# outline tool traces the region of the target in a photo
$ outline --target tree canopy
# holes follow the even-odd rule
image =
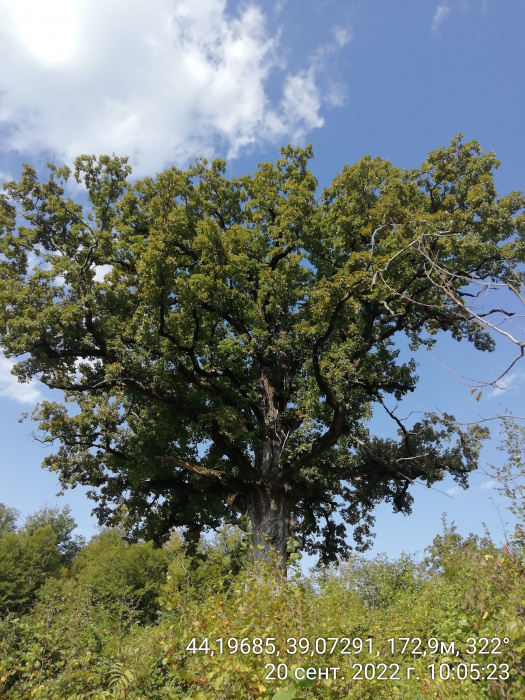
[[[25,166],[20,181],[7,183],[1,203],[0,342],[7,356],[20,358],[14,369],[21,382],[37,376],[47,387],[63,391],[58,402],[42,401],[33,412],[43,441],[60,445],[43,463],[57,473],[63,486],[88,485],[100,523],[123,526],[130,536],[164,541],[173,527],[185,527],[190,537],[225,520],[250,528],[255,544],[273,544],[285,564],[287,540],[292,534],[308,552],[318,551],[325,562],[347,551],[346,525],[352,527],[358,546],[366,546],[377,502],[390,501],[395,511],[410,512],[414,481],[432,485],[449,473],[463,486],[475,467],[484,430],[476,426],[462,430],[451,416],[422,415],[416,423],[406,423],[396,414],[395,403],[417,388],[416,361],[401,354],[396,339],[407,336],[412,350],[431,345],[440,331],[487,351],[495,346],[484,322],[503,309],[479,308],[481,296],[494,286],[521,284],[517,267],[523,260],[524,198],[517,192],[499,198],[493,180],[497,157],[456,136],[449,147],[433,151],[418,170],[405,170],[369,155],[342,170],[318,198],[318,182],[307,167],[312,148],[283,148],[276,163],[261,163],[254,174],[228,179],[224,160],[199,160],[185,171],[175,168],[132,183],[127,158],[79,156],[73,171],[50,164],[48,178],[41,181],[33,167]],[[383,409],[397,427],[398,439],[372,434],[367,424],[375,408]],[[65,191],[71,175],[87,189],[87,201],[73,201]]]
[[[70,564],[84,543],[83,538],[71,535],[77,526],[67,506],[62,509],[45,507],[36,513],[26,518],[24,525],[17,529],[16,522],[19,516],[19,512],[0,503],[0,560],[2,564],[0,568],[0,615],[10,612],[27,610],[34,601],[37,590],[51,577],[58,576],[62,570]]]

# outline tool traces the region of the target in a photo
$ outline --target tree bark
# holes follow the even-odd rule
[[[246,511],[249,521],[249,531],[251,535],[254,559],[256,563],[270,563],[273,557],[278,567],[286,574],[288,556],[287,552],[288,540],[292,535],[291,522],[291,500],[282,485],[274,487],[256,487],[246,498]]]

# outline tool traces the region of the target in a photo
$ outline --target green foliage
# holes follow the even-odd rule
[[[2,564],[0,568],[0,610],[3,614],[8,611],[18,612],[26,610],[32,603],[37,590],[50,576],[58,575],[61,569],[61,557],[57,544],[56,535],[50,525],[44,525],[31,532],[22,530],[18,532],[12,531],[2,535],[0,539],[0,560]]]
[[[49,578],[59,576],[72,561],[84,542],[83,538],[71,535],[77,527],[68,506],[62,509],[45,507],[36,513],[27,517],[23,526],[16,530],[15,525],[18,512],[2,505],[0,512],[2,527],[0,531],[0,559],[2,563],[0,570],[0,613],[25,611],[32,604],[39,589]]]
[[[192,596],[197,600],[214,596],[220,592],[226,592],[247,561],[246,548],[246,543],[239,529],[231,527],[222,527],[212,539],[201,539],[193,556],[189,554],[180,533],[174,533],[169,543],[167,551],[170,560],[169,573],[169,578],[171,585],[186,589],[186,594]]]
[[[24,526],[24,530],[31,533],[43,526],[49,525],[56,536],[56,541],[61,557],[63,563],[69,565],[73,560],[85,543],[84,537],[78,535],[74,536],[73,533],[77,526],[75,521],[71,514],[70,506],[66,506],[61,509],[57,506],[50,508],[46,506],[36,513],[27,517]]]
[[[107,606],[87,588],[74,579],[48,585],[30,615],[20,618],[8,617],[0,622],[0,697],[16,700],[37,697],[49,699],[77,697],[94,699],[103,697],[118,698],[170,698],[169,694],[161,689],[165,684],[164,670],[160,662],[154,659],[162,654],[154,629],[143,628],[137,623],[136,611],[123,597],[117,611],[114,605]],[[142,692],[130,694],[133,687],[138,685]]]
[[[110,608],[122,606],[135,609],[138,619],[154,619],[156,610],[155,601],[160,584],[164,581],[168,564],[168,550],[155,549],[152,543],[137,543],[132,545],[125,542],[117,530],[107,530],[94,537],[86,547],[79,553],[72,566],[71,575],[75,577],[80,586],[88,588],[93,599]]]
[[[452,526],[434,540],[428,561],[419,564],[406,554],[394,562],[381,556],[371,561],[355,558],[336,569],[322,571],[315,579],[298,576],[289,581],[261,565],[241,571],[227,592],[201,598],[172,569],[162,600],[166,612],[161,628],[168,624],[165,662],[176,676],[181,698],[334,698],[407,698],[521,698],[525,687],[522,634],[525,620],[522,602],[525,591],[524,565],[495,548],[489,540],[479,541],[472,536],[462,540]],[[381,663],[398,664],[402,670],[396,680],[354,678],[359,664],[378,674]],[[323,642],[316,651],[315,639],[349,638],[353,655],[322,654]],[[454,675],[468,669],[470,673],[493,662],[501,665],[501,675],[509,677],[459,680]],[[314,679],[294,678],[295,668],[339,668],[336,679]],[[502,640],[501,655],[484,655],[482,638]],[[267,678],[271,664],[287,664],[288,679]],[[452,668],[452,679],[429,678],[429,663],[446,673]],[[253,654],[253,639],[269,640],[258,653]],[[411,678],[407,678],[407,667],[413,667]],[[417,654],[418,644],[427,654]],[[245,639],[245,654],[239,646]]]
[[[351,571],[351,579],[361,601],[368,607],[374,610],[387,608],[392,605],[393,600],[400,595],[406,597],[411,594],[415,596],[422,585],[421,574],[418,567],[409,555],[401,555],[398,560],[390,561],[384,552],[371,560],[356,558],[351,559],[348,566]]]
[[[8,507],[1,503],[0,504],[0,536],[6,533],[11,532],[16,529],[16,522],[20,516],[20,512],[13,508]]]
[[[463,569],[466,563],[472,559],[472,552],[478,551],[492,558],[497,555],[497,551],[488,535],[483,538],[473,535],[464,538],[457,532],[457,528],[453,522],[449,527],[445,515],[442,516],[443,534],[435,536],[431,546],[427,548],[428,555],[424,563],[429,571],[437,572],[447,579],[454,580]]]
[[[488,538],[462,537],[444,521],[444,531],[434,539],[424,562],[405,555],[393,561],[382,555],[370,561],[359,556],[306,577],[294,566],[288,578],[284,577],[277,561],[267,564],[253,559],[249,550],[242,555],[238,533],[227,529],[211,541],[202,541],[191,557],[176,534],[162,553],[170,568],[159,590],[160,617],[141,620],[136,597],[124,586],[119,601],[116,577],[103,587],[104,570],[109,577],[108,561],[114,556],[115,566],[136,572],[151,553],[143,544],[118,544],[118,532],[104,532],[80,553],[70,578],[52,579],[42,586],[30,614],[0,616],[0,696],[8,700],[47,699],[194,700],[364,700],[472,700],[521,700],[525,691],[525,569],[523,559],[497,547]],[[475,675],[475,670],[494,663],[498,669],[493,678],[458,680],[457,674]],[[301,669],[339,669],[335,677],[307,678]],[[393,680],[380,680],[377,676],[386,667],[392,674],[399,667]],[[134,573],[141,588],[147,587],[139,574]],[[437,677],[429,677],[432,663]],[[334,639],[341,640],[330,654]],[[159,583],[152,570],[152,585]]]
[[[79,696],[83,698],[128,698],[133,685],[139,685],[142,693],[132,697],[151,698],[169,698],[169,692],[163,690],[165,673],[159,650],[160,645],[153,622],[156,618],[158,609],[155,598],[165,577],[170,550],[155,550],[151,544],[128,544],[114,531],[106,531],[96,537],[80,551],[69,570],[62,570],[61,578],[50,578],[37,590],[31,611],[24,616],[8,613],[0,621],[0,696],[11,698],[66,698]],[[30,538],[46,529],[41,526],[31,528]],[[31,526],[39,518],[31,518]],[[149,630],[143,623],[153,624]]]
[[[0,537],[0,560],[2,564],[0,568],[0,608],[1,612],[25,610],[31,604],[38,589],[47,579],[51,575],[56,575],[60,569],[60,556],[56,542],[56,536],[50,526],[46,525],[29,534],[25,532],[10,532]]]
[[[503,421],[502,431],[503,439],[500,449],[506,456],[503,465],[493,468],[493,475],[500,484],[500,490],[509,500],[509,509],[517,520],[515,531],[512,537],[514,547],[519,551],[525,549],[525,426],[509,414]]]
[[[408,338],[412,348],[431,345],[438,331],[469,342],[482,351],[495,345],[486,328],[492,314],[476,315],[476,284],[488,292],[505,284],[522,285],[518,263],[523,262],[524,198],[517,192],[499,198],[494,186],[495,155],[456,137],[448,147],[433,151],[419,169],[408,171],[369,155],[343,170],[317,199],[317,181],[307,166],[313,150],[285,147],[276,163],[261,163],[254,174],[228,180],[225,162],[199,160],[185,171],[174,168],[133,183],[126,158],[79,156],[73,171],[50,164],[47,181],[26,165],[19,182],[6,183],[0,202],[0,342],[7,356],[20,358],[14,370],[22,382],[37,376],[50,388],[63,390],[63,402],[42,401],[33,414],[44,443],[58,443],[58,449],[43,461],[67,487],[90,485],[100,523],[124,526],[129,537],[166,542],[173,527],[201,530],[224,522],[250,523],[256,551],[265,559],[272,544],[286,567],[288,538],[292,535],[326,564],[348,553],[346,526],[353,528],[358,547],[367,546],[376,504],[386,499],[396,511],[411,512],[411,486],[416,480],[431,485],[449,473],[463,486],[476,465],[484,429],[462,429],[451,416],[422,415],[415,423],[405,423],[396,415],[394,404],[417,388],[417,363],[400,359],[397,338]],[[386,411],[398,436],[392,438],[370,434],[368,421],[374,410]],[[73,201],[67,194],[71,176],[86,188],[87,206]]]

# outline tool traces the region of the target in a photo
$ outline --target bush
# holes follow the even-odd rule
[[[157,608],[155,602],[160,586],[165,580],[168,563],[168,549],[155,549],[152,543],[140,543],[130,544],[124,541],[117,530],[105,530],[93,538],[87,546],[79,553],[72,566],[71,575],[77,579],[79,585],[89,588],[93,597],[107,606],[118,608],[124,601],[125,607],[133,607],[138,618],[142,621],[155,619]]]
[[[523,556],[506,548],[498,550],[488,538],[462,537],[447,523],[420,564],[406,554],[391,562],[384,554],[371,560],[357,557],[311,576],[304,576],[294,563],[286,579],[275,566],[252,563],[237,532],[228,529],[211,541],[202,541],[195,556],[188,556],[178,535],[162,551],[145,544],[127,545],[114,530],[102,533],[80,552],[68,577],[52,578],[40,586],[33,609],[26,615],[9,614],[0,619],[0,696],[7,700],[52,699],[205,700],[257,699],[280,700],[423,700],[470,700],[474,698],[517,700],[525,696],[525,570]],[[322,669],[324,677],[307,678],[305,669]],[[483,678],[474,677],[484,667]]]

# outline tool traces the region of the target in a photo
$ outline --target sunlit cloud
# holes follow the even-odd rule
[[[94,280],[98,282],[103,282],[106,274],[108,274],[112,271],[113,267],[112,265],[100,265],[95,268]]]
[[[293,134],[294,138],[301,138],[306,131],[322,126],[324,122],[323,118],[319,115],[321,100],[315,81],[315,75],[313,69],[289,77],[284,87],[284,96],[281,103],[281,107],[285,123],[297,123]]]
[[[48,0],[44,3],[40,0],[17,0],[11,3],[12,19],[19,38],[29,52],[45,64],[53,64],[67,60],[74,49],[79,28],[79,20],[78,11],[80,7],[78,0]]]
[[[329,85],[327,92],[325,96],[325,102],[329,105],[333,107],[340,107],[344,105],[347,101],[347,89],[345,85],[341,83],[334,82]]]
[[[234,158],[244,149],[265,141],[278,144],[299,138],[324,124],[321,109],[338,103],[325,94],[314,51],[292,70],[285,64],[279,32],[269,27],[262,7],[248,3],[232,14],[223,0],[157,0],[154,13],[149,4],[135,0],[92,0],[88,3],[77,0],[0,0],[0,61],[9,68],[0,74],[0,125],[4,150],[22,153],[53,153],[56,161],[70,162],[80,153],[129,155],[136,175],[150,174],[174,163],[183,167],[197,155],[213,156],[217,151]],[[336,28],[334,50],[343,47],[352,38],[349,28]],[[282,85],[281,93],[268,90],[277,83]]]
[[[14,363],[0,354],[0,396],[8,398],[23,404],[34,404],[42,398],[37,382],[33,380],[28,383],[20,383],[17,379],[11,372]]]

